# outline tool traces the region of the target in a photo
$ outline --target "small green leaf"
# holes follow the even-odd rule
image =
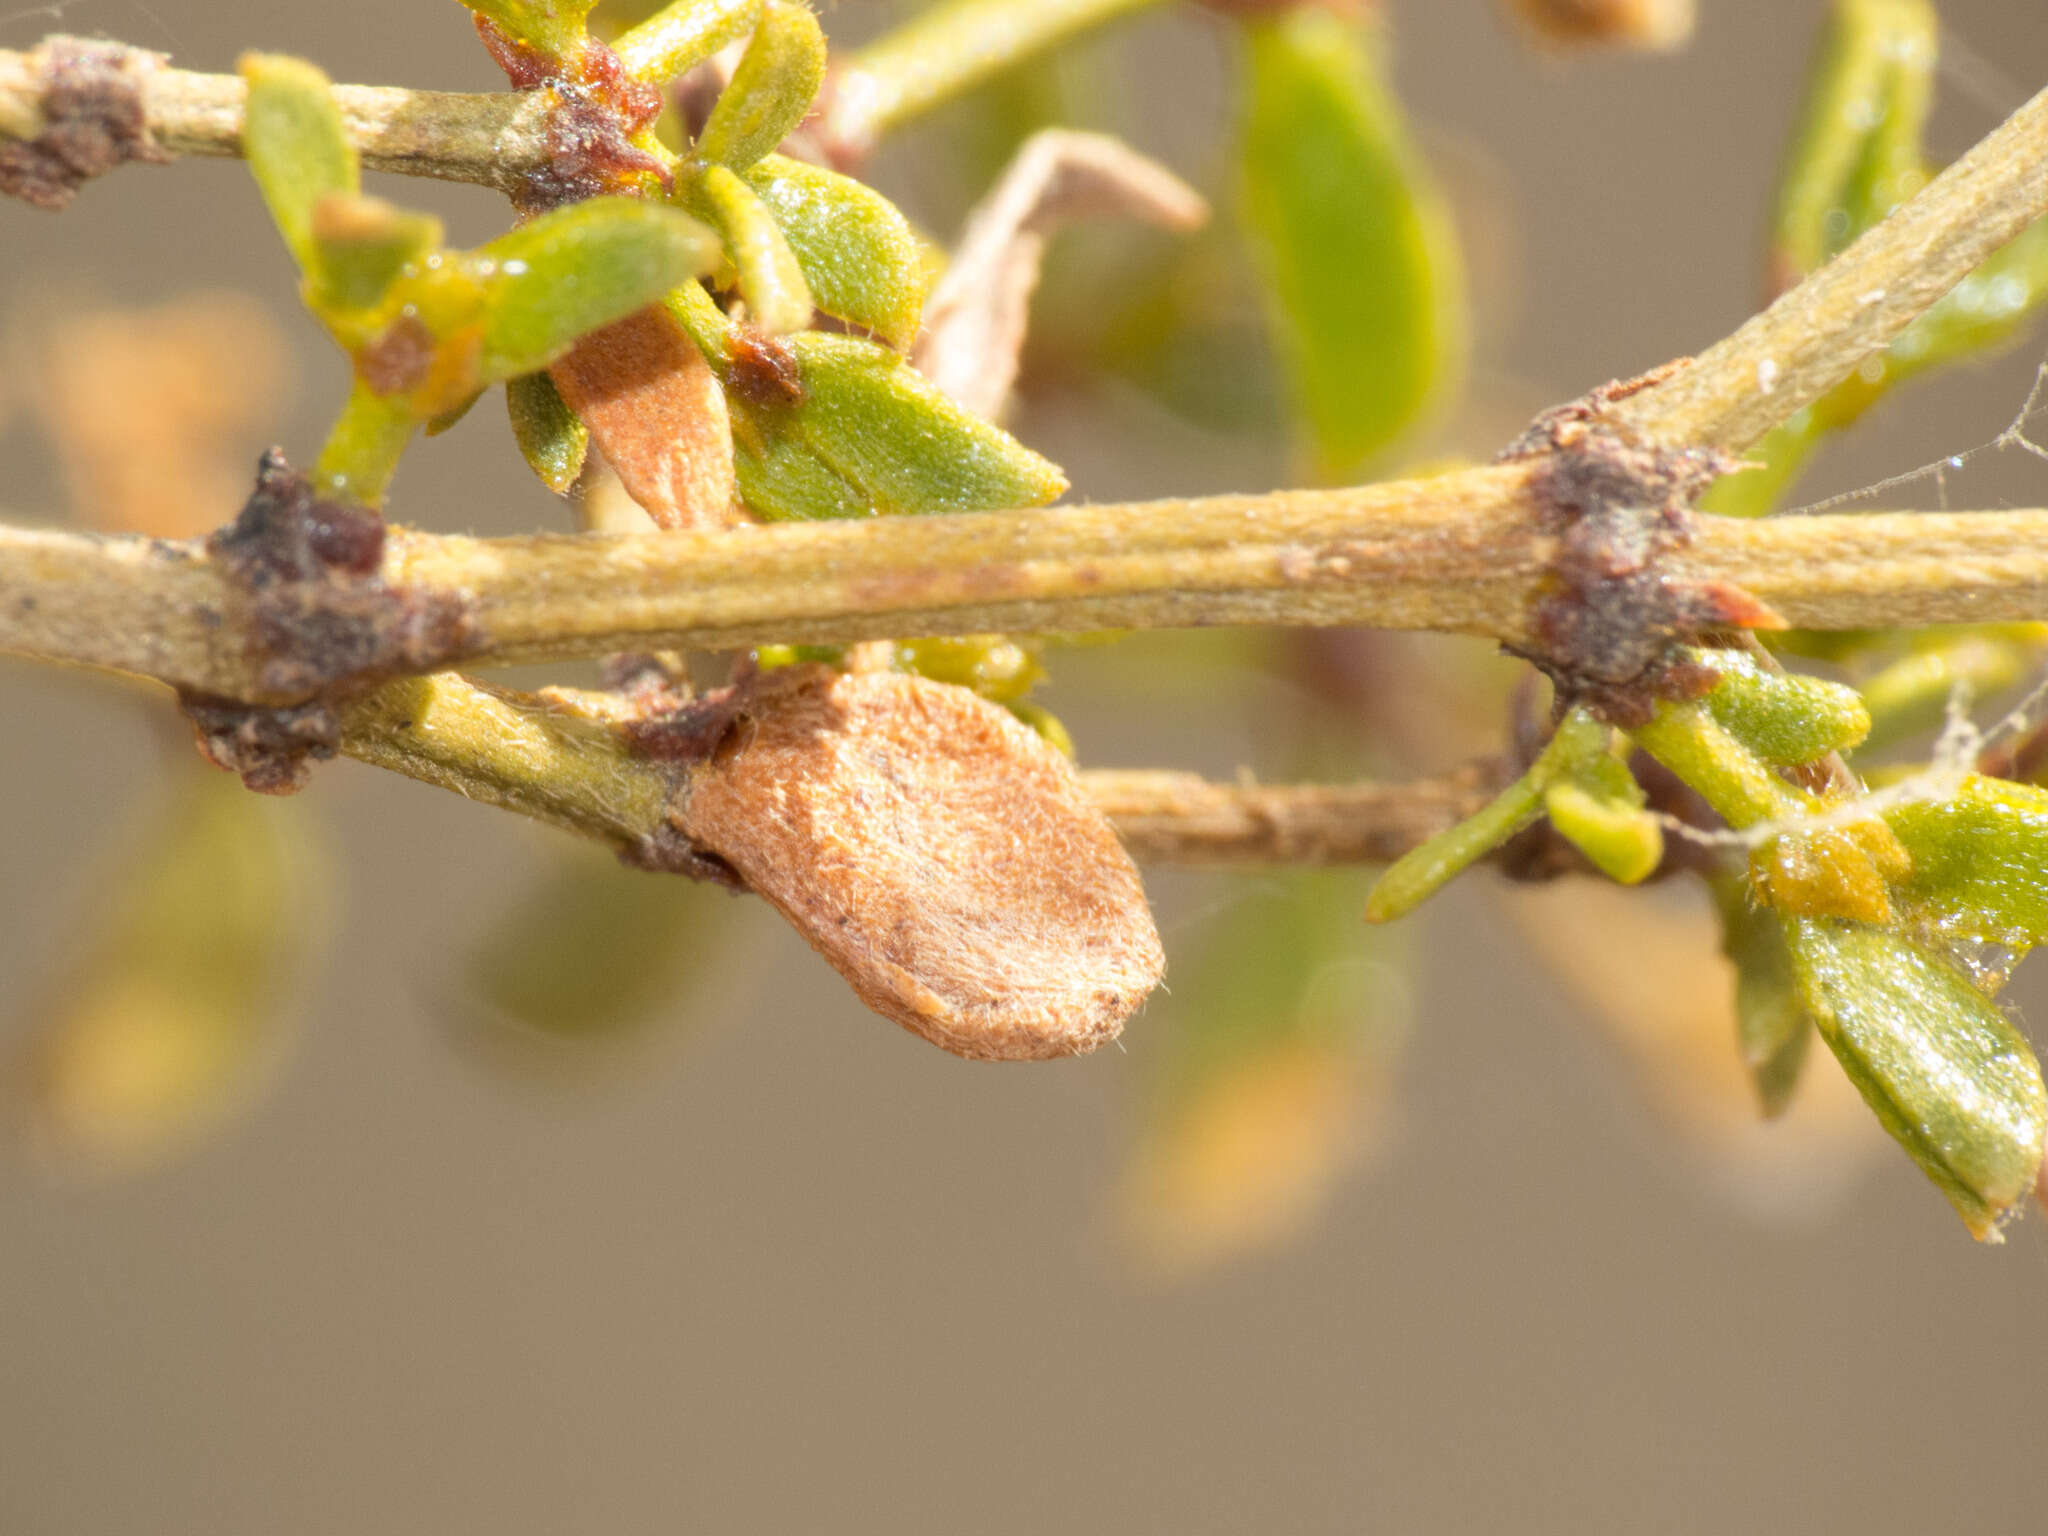
[[[1912,870],[1897,892],[1903,901],[1925,912],[1943,935],[1967,942],[1992,943],[2019,954],[2048,940],[2048,790],[1971,774],[1953,798],[1909,802],[1885,812],[1885,818],[1912,859]]]
[[[1242,214],[1265,280],[1278,347],[1319,477],[1334,480],[1355,476],[1447,392],[1462,364],[1464,332],[1460,262],[1451,225],[1404,131],[1370,32],[1377,22],[1348,19],[1319,6],[1298,6],[1244,27],[1247,75],[1239,149]]]
[[[825,75],[827,49],[823,33],[807,5],[790,0],[766,0],[751,40],[731,80],[715,104],[695,147],[700,157],[742,171],[776,149],[807,114]]]
[[[779,155],[768,155],[746,171],[746,180],[769,208],[800,263],[816,307],[837,318],[863,328],[898,350],[907,349],[916,335],[934,269],[928,249],[892,202],[852,178]]]
[[[582,471],[591,438],[587,426],[570,410],[545,372],[514,377],[506,383],[507,405],[513,431],[523,457],[542,481],[558,495],[567,495]]]
[[[1870,715],[1862,699],[1853,689],[1818,678],[1771,670],[1749,653],[1722,650],[1693,652],[1697,660],[1719,672],[1719,680],[1704,700],[1718,722],[1765,762],[1781,766],[1804,764],[1859,744],[1870,731]]]
[[[1663,831],[1655,816],[1645,809],[1645,794],[1624,763],[1604,752],[1579,762],[1544,789],[1544,810],[1556,830],[1613,880],[1626,885],[1638,884],[1657,869],[1663,858]]]
[[[313,236],[314,209],[325,196],[355,196],[359,189],[359,167],[326,76],[312,64],[287,56],[250,53],[242,56],[237,66],[249,89],[242,137],[244,154],[276,224],[303,271],[312,276],[318,271],[319,254]]]
[[[535,372],[561,356],[578,338],[633,313],[714,266],[719,254],[715,236],[681,212],[631,198],[603,196],[556,209],[479,248],[473,257],[488,286],[479,382],[489,382]]]
[[[458,0],[464,6],[489,21],[513,39],[553,59],[568,59],[579,52],[585,36],[585,20],[597,0]]]
[[[802,399],[788,404],[748,399],[744,390],[728,389],[734,429],[735,469],[742,501],[758,516],[772,520],[1001,509],[1045,504],[1064,492],[1067,483],[1057,468],[997,427],[959,408],[893,352],[872,342],[844,336],[809,332],[787,339],[798,365]],[[713,356],[714,366],[730,366],[728,360]]]
[[[324,195],[312,208],[308,234],[316,256],[321,285],[315,302],[323,309],[366,310],[379,304],[409,266],[423,259],[442,244],[443,230],[438,218],[400,209],[380,199],[340,193]]]
[[[634,80],[663,85],[681,76],[751,30],[759,17],[762,0],[677,0],[614,39],[612,46],[625,72]]]
[[[774,335],[802,330],[810,324],[814,308],[803,270],[770,209],[744,179],[721,164],[707,164],[692,180],[692,207],[720,230],[737,274],[737,285],[752,323]]]
[[[1863,925],[1799,918],[1786,925],[1799,996],[1847,1073],[1886,1129],[1944,1193],[1979,1240],[1995,1239],[2000,1221],[2034,1186],[2042,1166],[2048,1099],[2034,1055],[2009,1019],[1954,968],[1895,935]]]
[[[1752,1076],[1764,1115],[1774,1118],[1790,1106],[1813,1036],[1813,1022],[1799,996],[1783,920],[1776,911],[1753,902],[1746,878],[1716,879],[1713,884],[1723,926],[1722,951],[1737,969],[1735,999],[1740,1053]]]

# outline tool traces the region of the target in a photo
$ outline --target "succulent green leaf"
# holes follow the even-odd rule
[[[626,73],[635,80],[662,85],[681,76],[754,28],[761,10],[761,0],[676,0],[615,38],[611,45]]]
[[[1764,1115],[1775,1117],[1787,1108],[1797,1085],[1814,1031],[1812,1021],[1799,994],[1783,920],[1775,910],[1754,903],[1746,878],[1716,879],[1714,887],[1723,926],[1722,950],[1736,968],[1735,1003],[1740,1053],[1751,1074]]]
[[[324,197],[357,195],[359,188],[359,166],[326,75],[312,64],[287,56],[250,53],[242,56],[237,66],[248,87],[242,149],[274,220],[302,270],[312,277],[319,272],[319,253],[313,238],[314,209]]]
[[[506,382],[506,397],[512,428],[523,458],[545,484],[558,495],[567,495],[581,472],[587,455],[590,435],[588,427],[568,408],[546,372],[516,377]]]
[[[489,21],[514,40],[554,59],[570,58],[579,52],[585,36],[585,20],[597,0],[458,0],[470,10]]]
[[[779,155],[768,155],[746,171],[745,178],[769,209],[801,266],[814,304],[825,313],[864,329],[898,350],[907,349],[916,335],[934,270],[928,249],[893,203],[855,179]]]
[[[694,179],[693,207],[722,233],[726,250],[737,271],[737,285],[752,323],[774,335],[804,330],[812,320],[813,302],[802,268],[771,211],[745,179],[721,164],[706,164]]]
[[[695,147],[700,157],[742,171],[776,149],[807,114],[825,75],[827,48],[821,28],[806,4],[793,0],[766,0],[749,44],[731,80],[715,104]]]
[[[2034,1056],[2009,1019],[1952,966],[1896,935],[1863,925],[1805,918],[1787,922],[1786,932],[1800,998],[1847,1073],[1884,1126],[1944,1194],[1979,1240],[1995,1239],[2002,1218],[2031,1191],[2041,1170],[2048,1100]]]
[[[1571,711],[1532,767],[1479,812],[1407,853],[1388,868],[1371,889],[1364,915],[1370,923],[1391,922],[1413,910],[1456,876],[1517,834],[1543,814],[1548,789],[1606,752],[1609,732],[1581,708]]]
[[[1645,794],[1624,763],[1603,752],[1578,763],[1544,789],[1544,810],[1556,830],[1613,880],[1623,884],[1638,884],[1656,870],[1663,858],[1663,833],[1657,818],[1645,808]]]
[[[716,237],[681,212],[631,198],[605,197],[572,204],[540,216],[473,253],[487,287],[479,381],[490,382],[537,371],[561,356],[579,338],[661,299],[664,294],[712,268],[719,256]]]
[[[1736,651],[1695,652],[1697,659],[1719,672],[1719,680],[1705,701],[1718,723],[1765,762],[1782,766],[1809,763],[1831,752],[1855,747],[1869,733],[1870,715],[1862,699],[1853,689],[1815,677],[1774,671],[1747,653]]]
[[[380,199],[343,193],[324,195],[312,208],[308,232],[320,281],[315,301],[322,309],[367,310],[379,305],[409,266],[420,261],[443,243],[442,223],[431,216],[402,210]]]
[[[1404,129],[1375,46],[1374,23],[1317,6],[1298,6],[1245,27],[1244,109],[1238,141],[1242,216],[1266,284],[1272,326],[1318,475],[1330,480],[1352,477],[1417,421],[1453,384],[1464,350],[1461,265],[1450,222]]]
[[[787,339],[798,366],[802,399],[789,402],[750,400],[741,388],[727,391],[734,427],[735,471],[741,498],[756,515],[769,520],[853,517],[881,514],[989,510],[1040,505],[1055,499],[1067,486],[1059,469],[992,424],[959,408],[889,349],[857,338],[812,332]]]
[[[1926,914],[1938,931],[1961,942],[1994,944],[2017,955],[2048,940],[2048,790],[1971,774],[1952,798],[1909,802],[1887,811],[1884,817],[1912,859],[1912,869],[1897,893],[1911,906]]]
[[[1708,802],[1709,806],[1735,829],[1746,828],[1765,821],[1795,818],[1812,812],[1813,800],[1777,775],[1763,759],[1729,729],[1703,701],[1660,705],[1651,720],[1628,728],[1633,740]]]

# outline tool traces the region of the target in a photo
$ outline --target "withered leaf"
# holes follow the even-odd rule
[[[1061,754],[999,707],[959,688],[892,672],[845,674],[811,664],[769,671],[743,685],[718,750],[689,772],[671,815],[692,842],[714,851],[785,915],[875,1010],[954,1054],[977,1059],[1039,1059],[1085,1053],[1110,1040],[1163,974],[1163,954],[1135,868]]]
[[[714,531],[735,526],[747,520],[735,501],[730,426],[722,387],[701,354],[667,310],[655,305],[584,337],[548,371],[565,404],[589,427],[591,436],[633,499],[664,529]]]

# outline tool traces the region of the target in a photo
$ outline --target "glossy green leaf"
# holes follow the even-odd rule
[[[308,235],[316,256],[320,282],[316,302],[321,309],[367,310],[381,303],[408,268],[442,245],[443,229],[438,218],[400,209],[380,199],[337,193],[322,197],[312,209]]]
[[[663,85],[679,77],[752,29],[761,12],[761,0],[677,0],[615,38],[612,46],[628,76],[641,81]]]
[[[589,450],[590,429],[570,410],[546,373],[533,373],[506,381],[507,405],[513,431],[523,457],[543,483],[558,495],[567,495],[581,473]]]
[[[1637,884],[1655,872],[1662,860],[1664,848],[1661,824],[1645,807],[1645,794],[1624,763],[1603,751],[1579,762],[1544,788],[1543,808],[1554,828],[1611,879],[1623,884]]]
[[[812,320],[813,302],[801,265],[769,208],[744,179],[723,165],[708,164],[693,179],[692,206],[722,233],[727,254],[736,268],[738,290],[747,307],[749,321],[772,335],[804,330]]]
[[[1899,897],[1925,914],[1941,933],[1962,942],[1994,944],[2016,955],[2048,940],[2048,790],[1972,774],[1953,798],[1909,802],[1885,812],[1885,818],[1912,859],[1912,870],[1899,889]]]
[[[868,331],[898,350],[907,349],[916,335],[934,270],[930,252],[894,203],[852,178],[779,155],[768,155],[745,172],[746,179],[772,213],[801,266],[814,304],[826,313]]]
[[[824,77],[828,53],[823,33],[808,6],[795,0],[765,0],[751,40],[731,80],[715,105],[695,146],[700,157],[741,171],[775,150],[806,116]]]
[[[328,196],[355,196],[359,190],[359,168],[326,76],[312,64],[287,56],[250,53],[242,56],[237,68],[249,87],[242,139],[243,152],[274,220],[301,268],[310,276],[317,272],[319,257],[312,231],[315,206]]]
[[[1462,271],[1452,228],[1418,155],[1409,144],[1376,49],[1378,23],[1303,5],[1245,26],[1244,108],[1238,144],[1242,213],[1265,282],[1276,339],[1318,476],[1334,480],[1355,476],[1447,393],[1463,363]]]
[[[659,300],[665,293],[712,269],[719,255],[715,236],[681,212],[631,198],[605,197],[572,204],[541,216],[480,248],[474,255],[486,282],[486,311],[478,377],[485,383],[538,371],[563,354],[579,338]]]
[[[602,852],[578,850],[563,857],[485,932],[471,950],[465,972],[471,991],[485,1006],[488,1019],[553,1038],[594,1041],[619,1035],[686,1001],[695,971],[713,959],[718,945],[730,928],[734,905],[729,893],[702,883],[625,869]]]
[[[585,35],[585,20],[597,0],[458,0],[470,10],[493,23],[508,36],[545,55],[555,58],[569,58],[579,51]]]
[[[1995,1238],[2000,1220],[2033,1189],[2041,1169],[2048,1100],[2034,1056],[2009,1019],[1953,967],[1893,934],[1856,924],[1797,918],[1786,926],[1798,992],[1830,1047],[1879,1120],[1951,1202],[1979,1240]]]
[[[1713,881],[1723,927],[1722,951],[1736,968],[1735,1004],[1740,1054],[1751,1075],[1765,1116],[1777,1116],[1788,1107],[1803,1068],[1814,1031],[1813,1022],[1799,994],[1783,920],[1778,913],[1753,901],[1747,879],[1738,877]]]
[[[787,339],[798,365],[803,398],[798,403],[762,402],[731,389],[736,478],[742,500],[756,515],[773,520],[1001,509],[1045,504],[1066,490],[1060,470],[991,423],[962,410],[889,349],[857,338],[812,332]]]
[[[1871,725],[1868,711],[1856,690],[1818,678],[1773,670],[1748,653],[1736,651],[1695,652],[1699,660],[1719,672],[1719,681],[1704,700],[1718,722],[1762,760],[1778,766],[1809,763],[1831,752],[1854,747],[1864,739]]]

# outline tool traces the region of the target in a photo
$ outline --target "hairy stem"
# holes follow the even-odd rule
[[[831,644],[878,638],[989,632],[1038,633],[1225,625],[1337,626],[1455,631],[1526,643],[1533,607],[1546,591],[1554,539],[1532,530],[1527,463],[1370,487],[843,523],[788,524],[709,534],[548,535],[483,539],[393,530],[382,575],[398,591],[465,604],[477,637],[459,659],[472,663],[544,661],[645,649],[739,650],[766,643]],[[1832,629],[2048,619],[2048,511],[1847,514],[1760,522],[1700,518],[1691,545],[1670,558],[1674,577],[1740,585],[1797,628]],[[246,605],[199,545],[0,526],[0,650],[133,672],[218,696],[268,704],[240,618]]]
[[[1876,227],[1731,335],[1659,384],[1614,405],[1610,415],[1646,437],[1673,445],[1740,450],[1839,383],[1998,249],[2048,212],[2048,90],[2043,91]]]

